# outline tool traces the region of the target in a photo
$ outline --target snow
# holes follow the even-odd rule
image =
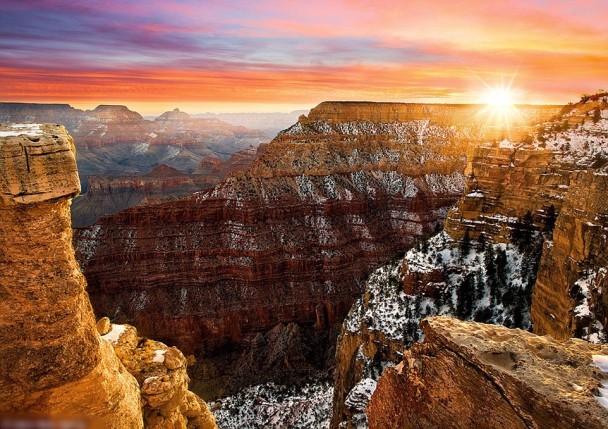
[[[602,407],[608,409],[608,380],[602,380],[602,387],[598,389],[600,395],[594,397]],[[608,374],[608,355],[592,355],[593,362],[592,365],[596,366],[604,373]]]
[[[590,305],[591,295],[591,291],[595,286],[598,275],[604,275],[604,268],[597,271],[590,270],[587,274],[578,279],[574,284],[574,291],[577,287],[580,292],[577,296],[576,305],[574,309],[574,314],[575,318],[582,319],[579,323],[583,328],[583,333],[582,338],[593,343],[602,343],[606,342],[606,334],[603,324],[597,319],[596,315]]]
[[[19,123],[17,124],[12,124],[7,127],[13,129],[10,131],[0,131],[0,137],[10,137],[22,135],[27,135],[36,136],[44,134],[41,129],[41,124],[27,124]]]
[[[363,378],[354,386],[348,394],[345,400],[345,405],[349,408],[361,412],[365,412],[368,403],[377,386],[377,381],[371,378]]]
[[[100,337],[114,344],[118,343],[119,339],[126,330],[126,325],[112,324],[111,325],[111,330],[106,334]]]
[[[332,409],[333,388],[329,382],[314,382],[301,387],[277,385],[273,383],[269,383],[255,386],[244,389],[236,395],[222,399],[210,404],[211,409],[215,409],[214,413],[218,426],[223,429],[239,429],[243,428],[254,429],[262,428],[275,429],[289,428],[294,429],[324,429],[329,428]]]
[[[155,350],[155,355],[153,359],[152,358],[152,362],[159,363],[164,363],[165,358],[164,354],[166,353],[166,350]]]
[[[146,152],[148,149],[150,145],[149,143],[145,142],[144,142],[136,145],[132,150],[133,155],[140,155]]]

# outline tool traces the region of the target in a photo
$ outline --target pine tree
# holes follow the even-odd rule
[[[460,242],[460,261],[462,262],[466,256],[468,256],[470,252],[471,244],[470,236],[470,232],[468,228],[466,228],[465,233],[463,238]]]
[[[601,111],[599,107],[599,106],[595,108],[593,116],[593,122],[596,123],[601,119]]]
[[[496,301],[497,295],[498,283],[496,277],[497,272],[496,268],[495,255],[493,250],[493,246],[489,245],[487,250],[485,253],[484,261],[486,276],[486,280],[489,288],[490,294],[490,302],[494,305]]]
[[[522,253],[526,247],[530,245],[534,234],[534,225],[532,215],[529,209],[524,216],[516,221],[511,232],[511,240],[518,248]]]
[[[473,308],[474,290],[474,278],[472,273],[467,273],[464,278],[463,281],[457,290],[457,300],[456,313],[459,318],[464,319],[471,317]]]
[[[553,231],[557,217],[555,206],[551,204],[546,211],[545,226],[544,224],[543,232],[549,233]]]
[[[486,248],[487,241],[484,233],[483,232],[479,234],[478,239],[478,247],[479,251],[484,252]]]
[[[503,290],[507,285],[506,283],[508,275],[508,269],[507,256],[505,250],[499,247],[496,251],[496,277],[497,283],[499,288]]]

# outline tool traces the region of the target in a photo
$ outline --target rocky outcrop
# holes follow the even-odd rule
[[[124,366],[137,381],[141,392],[144,420],[146,428],[177,428],[216,429],[215,420],[206,403],[188,389],[189,379],[187,372],[187,360],[179,350],[174,347],[169,348],[165,344],[145,338],[139,337],[137,331],[133,326],[111,324],[108,318],[102,318],[97,324],[98,331],[104,340],[113,345],[114,351]]]
[[[74,138],[77,150],[77,159],[83,193],[86,189],[89,176],[120,176],[145,173],[163,163],[187,173],[193,173],[205,158],[227,159],[235,152],[267,142],[268,138],[259,131],[229,124],[216,119],[193,118],[186,113],[175,110],[162,115],[154,121],[146,120],[139,114],[124,106],[102,105],[92,110],[79,110],[67,105],[16,103],[0,103],[0,123],[28,123],[51,122],[65,125]]]
[[[154,341],[138,338],[134,327],[112,326],[106,318],[96,324],[85,287],[86,283],[74,257],[69,212],[70,199],[80,192],[72,139],[63,126],[16,124],[0,128],[0,263],[0,425],[10,427],[28,425],[28,419],[34,419],[32,425],[74,424],[81,422],[92,428],[181,428],[216,429],[215,421],[204,402],[188,390],[186,360],[179,350]]]
[[[560,162],[558,152],[548,149],[543,149],[504,142],[501,147],[497,145],[485,145],[474,148],[470,154],[466,171],[467,183],[464,195],[450,212],[445,224],[445,229],[451,237],[457,240],[463,239],[467,229],[471,239],[478,239],[482,233],[488,241],[508,243],[511,239],[511,230],[529,211],[539,230],[543,227],[551,206],[555,213],[559,212],[569,185],[572,169]]]
[[[558,341],[548,337],[542,337],[523,331],[441,317],[433,317],[423,321],[424,342],[414,346],[404,354],[403,360],[396,368],[388,368],[381,377],[367,409],[370,428],[492,428],[498,427],[513,428],[604,428],[608,422],[608,410],[601,405],[605,398],[596,398],[606,376],[594,363],[608,359],[608,347],[593,345],[581,340]]]
[[[68,201],[79,192],[73,141],[63,127],[52,125],[18,125],[0,127],[0,168],[2,179],[0,183],[0,295],[0,416],[8,418],[23,417],[54,418],[87,418],[97,427],[117,428],[143,426],[138,385],[120,363],[110,347],[100,342],[96,332],[93,314],[85,289],[85,280],[73,255]]]
[[[143,175],[115,176],[96,176],[89,178],[87,192],[74,200],[71,207],[72,221],[73,227],[82,227],[91,225],[101,217],[141,204],[158,203],[177,199],[211,187],[219,181],[211,175],[193,174],[187,174],[163,164]]]
[[[468,153],[467,178],[464,195],[449,213],[445,223],[445,231],[411,249],[404,258],[381,268],[368,279],[363,298],[354,305],[344,324],[338,345],[332,426],[354,427],[365,417],[361,408],[351,409],[346,398],[366,379],[377,379],[378,369],[398,362],[394,357],[420,338],[418,323],[425,316],[440,314],[511,327],[531,328],[531,316],[535,331],[564,338],[574,335],[596,341],[605,341],[603,330],[606,314],[606,299],[601,287],[606,283],[605,222],[604,167],[608,158],[608,125],[600,114],[595,122],[589,118],[604,103],[596,97],[588,101],[566,106],[557,116],[537,127],[536,138],[525,136],[522,141],[506,140],[474,146]]]
[[[260,157],[267,150],[268,146],[267,144],[261,144],[257,147],[251,146],[245,150],[236,152],[226,160],[222,160],[218,158],[204,158],[195,173],[204,175],[211,180],[215,180],[214,184],[221,182],[225,177],[240,170],[244,169],[250,165]]]

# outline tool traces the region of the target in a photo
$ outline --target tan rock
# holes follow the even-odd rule
[[[606,281],[605,274],[608,267],[608,240],[606,234],[608,226],[608,175],[591,171],[580,173],[570,186],[553,233],[553,240],[545,245],[532,300],[531,316],[535,332],[539,334],[547,334],[559,339],[583,335],[589,324],[588,318],[584,316],[577,318],[574,310],[581,302],[577,301],[575,289],[577,281],[587,278],[589,293],[586,304],[605,327],[608,322],[608,294],[602,292],[602,283]]]
[[[103,317],[97,322],[96,326],[97,330],[100,335],[105,335],[109,333],[111,329],[111,324],[109,318],[105,317]]]
[[[103,337],[108,343],[113,345],[117,355],[130,373],[136,378],[141,390],[145,427],[150,428],[186,428],[213,429],[217,428],[214,418],[205,402],[192,392],[188,390],[189,378],[187,374],[187,361],[183,354],[175,347],[168,348],[165,344],[152,340],[139,337],[137,331],[133,326],[112,324],[112,330]]]
[[[136,382],[125,370],[109,347],[100,343],[90,303],[85,290],[85,280],[74,257],[68,200],[79,192],[79,185],[72,140],[63,127],[54,125],[0,126],[0,253],[0,383],[0,416],[72,417],[86,419],[103,428],[139,428],[143,426],[140,405],[140,397]]]
[[[80,191],[80,187],[74,154],[75,150],[73,140],[63,126],[48,124],[43,125],[31,124],[0,125],[0,138],[2,142],[0,149],[0,169],[2,173],[0,180],[0,197],[4,204],[27,204],[51,200],[55,198],[76,196]]]
[[[426,339],[405,353],[401,364],[384,372],[368,406],[369,429],[412,428],[530,428],[605,428],[608,424],[608,410],[602,407],[594,397],[606,375],[593,365],[592,354],[608,354],[608,346],[594,345],[581,340],[558,341],[548,337],[542,337],[520,330],[512,330],[499,326],[460,321],[446,317],[433,317],[424,320],[421,325]]]

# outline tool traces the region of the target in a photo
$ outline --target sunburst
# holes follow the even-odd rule
[[[481,103],[485,105],[481,113],[485,118],[485,123],[487,127],[503,133],[506,132],[505,136],[509,139],[512,125],[515,121],[518,115],[518,110],[515,104],[515,100],[516,96],[512,86],[515,76],[514,74],[508,84],[505,83],[503,78],[500,84],[492,86],[483,81],[487,90],[480,98]]]

